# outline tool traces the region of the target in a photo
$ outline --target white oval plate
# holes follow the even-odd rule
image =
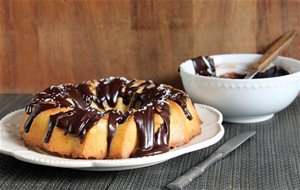
[[[113,159],[96,160],[76,159],[64,158],[49,154],[38,149],[29,148],[25,145],[18,132],[19,125],[22,118],[23,110],[18,110],[7,115],[0,121],[0,153],[12,156],[19,160],[30,163],[41,165],[56,167],[77,169],[81,170],[102,171],[109,171],[124,170],[144,167],[160,163],[187,153],[202,149],[218,142],[224,136],[224,129],[221,124],[223,119],[222,114],[217,110],[211,107],[205,105],[195,104],[196,109],[203,122],[203,129],[201,134],[195,137],[186,145],[172,149],[165,153],[151,156],[136,158],[123,159],[111,160]]]

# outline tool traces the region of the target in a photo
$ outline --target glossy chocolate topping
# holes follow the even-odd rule
[[[24,125],[24,132],[29,132],[30,128],[31,125],[34,119],[37,115],[43,111],[54,108],[57,106],[53,104],[38,104],[34,107],[33,111],[31,106],[30,105],[31,111],[30,109],[30,114],[26,121]],[[28,113],[28,111],[26,108],[26,112]]]
[[[73,136],[80,137],[82,142],[88,130],[96,124],[97,124],[102,115],[97,109],[89,107],[90,108],[81,109],[77,107],[73,109],[66,112],[61,112],[50,116],[50,121],[48,127],[48,131],[44,141],[45,143],[49,142],[52,133],[55,126],[61,129],[66,133],[64,134],[69,134]]]
[[[119,94],[120,94],[123,87],[125,86],[126,82],[126,81],[118,79],[117,79],[110,81],[103,79],[104,80],[100,80],[98,85],[96,89],[97,93],[97,96],[100,104],[99,105],[101,108],[107,110],[105,104],[104,106],[105,101],[110,107],[115,107],[118,99]]]
[[[160,111],[156,110],[155,111],[153,107],[148,106],[146,109],[141,111],[135,112],[134,117],[136,123],[138,128],[138,131],[139,143],[137,148],[132,156],[137,157],[147,155],[153,155],[168,151],[169,149],[168,145],[169,137],[169,127],[170,123],[169,116],[169,108],[168,104],[164,104],[163,106],[162,104],[162,108]],[[165,122],[158,128],[158,130],[155,134],[154,129],[154,114],[155,112],[160,114]]]
[[[216,72],[214,63],[213,59],[208,56],[200,56],[193,59],[192,60],[195,71],[196,74],[205,76],[209,76],[216,77]]]
[[[108,139],[108,144],[109,146],[111,142],[116,130],[117,124],[121,124],[124,123],[131,113],[131,111],[128,111],[124,113],[122,111],[118,110],[109,110],[107,113],[109,114],[108,123],[108,136],[107,141]]]
[[[89,129],[96,125],[103,116],[108,114],[108,138],[107,136],[108,145],[110,145],[116,130],[118,124],[124,123],[131,114],[137,126],[139,142],[138,146],[131,156],[143,156],[152,155],[168,151],[169,147],[168,145],[170,133],[170,108],[167,100],[171,100],[177,103],[182,109],[187,118],[191,120],[192,116],[188,110],[186,103],[187,95],[183,92],[166,85],[157,84],[151,81],[138,82],[134,80],[130,81],[124,78],[112,78],[102,79],[96,82],[92,88],[93,84],[87,82],[76,85],[69,84],[49,87],[40,93],[36,94],[30,103],[26,107],[26,112],[29,116],[24,127],[26,132],[28,132],[33,121],[36,116],[43,111],[54,108],[62,108],[60,107],[70,108],[70,110],[51,115],[48,127],[48,131],[44,141],[48,143],[51,138],[52,133],[55,127],[62,129],[65,133],[80,138],[82,142]],[[159,114],[163,121],[160,127],[154,132],[154,114]],[[128,107],[125,113],[120,110],[114,109],[118,102],[120,96],[124,104]],[[99,107],[94,109],[92,101]],[[91,90],[95,87],[95,95]],[[105,110],[102,112],[99,110]]]

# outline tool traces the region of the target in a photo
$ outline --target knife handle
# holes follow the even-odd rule
[[[215,163],[223,157],[223,154],[221,153],[216,153],[216,152],[214,153],[202,162],[188,170],[185,174],[179,177],[174,181],[167,185],[168,188],[174,190],[178,190],[182,189],[186,186],[193,180],[204,173],[204,172],[207,168]]]

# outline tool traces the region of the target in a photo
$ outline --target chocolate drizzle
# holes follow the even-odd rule
[[[193,119],[191,114],[190,113],[187,108],[186,101],[186,94],[183,93],[178,90],[174,89],[172,89],[172,94],[169,98],[174,101],[181,107],[185,114],[188,119],[191,120]]]
[[[109,114],[108,123],[108,136],[107,141],[108,139],[108,144],[109,146],[111,142],[116,130],[117,124],[121,124],[124,123],[129,116],[131,112],[129,111],[128,111],[125,113],[124,113],[119,110],[111,110],[107,112]]]
[[[94,108],[89,107],[91,108],[79,109],[81,108],[75,108],[66,112],[61,112],[50,116],[50,121],[48,127],[48,131],[46,136],[44,140],[45,143],[48,143],[49,141],[54,128],[56,126],[64,131],[65,131],[65,135],[68,134],[81,138],[82,142],[88,130],[96,124],[97,124],[102,115],[99,111]]]
[[[33,110],[33,107],[30,111],[30,115],[26,121],[24,125],[24,132],[29,132],[31,125],[34,119],[37,115],[43,111],[57,107],[53,104],[37,104],[34,108]],[[26,113],[28,113],[27,110]]]
[[[124,78],[115,78],[114,77],[98,80],[95,84],[96,93],[91,92],[92,84],[87,82],[76,85],[69,84],[49,87],[40,93],[36,94],[30,103],[26,107],[26,112],[29,116],[25,124],[25,132],[28,132],[34,118],[40,113],[45,110],[64,107],[71,109],[64,112],[60,112],[50,116],[50,120],[48,126],[48,130],[44,142],[48,143],[51,138],[52,133],[55,127],[62,129],[65,133],[80,138],[82,142],[89,129],[96,125],[103,116],[108,114],[108,149],[116,130],[118,124],[123,124],[132,113],[138,130],[138,145],[131,156],[145,156],[152,155],[168,151],[169,147],[168,143],[170,134],[170,107],[167,100],[171,100],[177,103],[182,109],[186,117],[191,120],[192,116],[188,110],[186,103],[187,95],[183,92],[165,85],[160,85],[150,81],[138,82],[134,80],[130,81]],[[120,110],[114,109],[118,101],[118,97],[122,97],[123,103],[128,107],[125,113]],[[155,132],[154,119],[154,114],[158,114],[162,117],[163,122]],[[101,113],[98,108],[92,108],[92,102],[105,111]]]
[[[134,156],[143,155],[147,152],[153,150],[154,144],[154,115],[153,110],[151,107],[147,107],[146,110],[135,112],[134,117],[135,121],[137,125],[138,131],[139,143],[137,149],[134,154]]]
[[[144,110],[139,111],[134,113],[134,118],[138,128],[138,134],[139,142],[138,146],[134,152],[132,156],[134,157],[145,156],[153,155],[165,152],[169,150],[168,144],[169,138],[169,127],[170,123],[169,114],[170,114],[169,110],[169,106],[168,104],[164,104],[162,105],[161,106],[160,111],[156,110],[154,110],[154,108],[149,106]],[[155,112],[160,114],[165,122],[158,128],[158,130],[155,135],[154,126],[154,114]]]
[[[106,108],[104,104],[105,102],[111,107],[115,107],[118,99],[119,94],[124,86],[125,86],[126,82],[125,80],[117,79],[111,81],[103,79],[99,81],[99,84],[96,89],[97,91],[97,96],[100,101],[98,102],[100,103],[99,105],[101,108],[106,110]]]
[[[80,92],[83,99],[89,107],[90,104],[91,106],[92,101],[97,102],[98,98],[90,91],[90,85],[85,83],[84,83],[77,85],[77,90]]]

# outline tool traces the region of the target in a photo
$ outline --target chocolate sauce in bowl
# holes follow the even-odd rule
[[[216,70],[215,66],[214,61],[213,59],[207,56],[199,56],[199,57],[192,59],[193,64],[195,71],[196,74],[198,75],[214,77],[221,78],[241,79],[242,79],[247,75],[234,72],[231,72],[223,74],[219,76],[216,76]],[[290,73],[281,67],[277,66],[273,66],[264,72],[260,72],[253,77],[253,79],[264,78],[270,78],[275,77],[284,76],[289,74]]]
[[[213,59],[208,56],[200,56],[198,57],[192,59],[192,60],[195,71],[196,74],[206,76],[216,77],[216,72],[215,65]]]
[[[290,74],[287,70],[286,70],[281,67],[276,66],[272,67],[266,71],[264,72],[260,72],[253,77],[255,78],[268,78],[275,77],[284,76]]]
[[[124,123],[132,113],[138,130],[138,145],[132,155],[132,157],[153,155],[165,152],[169,150],[170,123],[170,107],[167,100],[171,100],[177,103],[181,108],[186,117],[190,120],[193,118],[187,108],[186,101],[188,97],[184,92],[165,85],[157,84],[152,81],[144,81],[138,84],[133,80],[128,80],[122,77],[118,78],[111,77],[99,80],[96,85],[96,94],[92,93],[90,89],[91,85],[86,82],[77,85],[69,84],[56,86],[52,86],[35,95],[31,101],[26,107],[26,112],[29,116],[25,124],[24,129],[25,133],[29,132],[31,124],[36,116],[43,111],[55,108],[70,108],[70,110],[54,114],[50,116],[47,133],[43,142],[48,143],[55,127],[62,129],[67,134],[79,138],[83,141],[88,131],[99,122],[100,119],[108,114],[108,135],[107,139],[108,143],[108,150],[116,130],[118,124]],[[124,113],[120,110],[114,109],[120,96],[123,100],[123,102],[129,109]],[[159,114],[163,121],[155,134],[154,130],[154,114]],[[91,102],[95,102],[104,111],[102,112],[98,109],[91,107]]]
[[[274,66],[268,69],[268,70],[264,72],[260,72],[256,74],[253,78],[253,79],[266,78],[271,78],[275,77],[284,76],[289,74],[289,72],[282,68],[277,66]],[[222,75],[218,76],[218,78],[223,78],[240,79],[244,79],[246,75],[247,74],[241,74],[233,72],[229,72],[231,73],[226,73]]]

